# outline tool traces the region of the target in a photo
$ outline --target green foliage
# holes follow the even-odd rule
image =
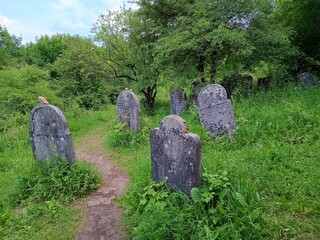
[[[21,38],[16,37],[16,36],[9,33],[5,27],[0,25],[0,69],[1,67],[10,65],[10,63],[17,61],[21,54],[21,50],[22,46],[21,42]]]
[[[320,2],[317,0],[298,0],[294,1],[284,0],[279,0],[275,2],[277,7],[275,13],[277,18],[281,25],[292,28],[295,32],[294,39],[295,43],[307,56],[312,57],[319,61],[320,59],[320,33],[317,31],[313,31],[319,26],[320,22],[319,16]]]
[[[128,170],[130,178],[130,186],[123,201],[127,214],[124,221],[129,230],[130,237],[138,239],[216,239],[276,239],[293,239],[298,238],[319,239],[320,231],[318,224],[320,191],[318,181],[320,175],[319,166],[319,122],[319,88],[303,89],[289,84],[287,88],[278,88],[253,94],[245,98],[232,99],[237,121],[237,129],[233,138],[224,137],[214,138],[206,133],[205,129],[200,125],[197,111],[193,108],[181,116],[186,120],[189,131],[200,136],[202,147],[203,184],[200,188],[192,190],[192,201],[185,196],[167,189],[163,183],[151,183],[150,144],[136,144],[123,148],[117,147],[114,159]],[[159,99],[152,114],[145,110],[141,111],[142,126],[150,130],[157,127],[164,116],[169,115],[168,93],[167,89],[161,89]]]
[[[71,229],[76,229],[79,222],[78,218],[82,216],[77,209],[68,208],[64,207],[59,203],[53,200],[39,204],[22,206],[16,211],[13,211],[8,209],[0,212],[0,238],[9,240],[18,239],[75,239],[75,232]]]
[[[49,76],[48,72],[33,66],[27,66],[19,68],[7,67],[0,71],[0,132],[3,131],[11,126],[20,125],[27,122],[28,117],[24,116],[32,110],[32,108],[38,104],[38,96],[45,96],[49,102],[58,106],[62,106],[62,101],[57,97],[56,93],[52,88],[48,80]]]
[[[67,46],[67,43],[68,39],[72,38],[70,35],[66,34],[56,34],[52,36],[44,35],[37,39],[35,43],[29,43],[26,48],[26,62],[31,65],[36,65],[40,67],[47,67],[55,62],[59,56],[63,53]]]
[[[204,171],[203,180],[203,186],[199,189],[193,188],[190,199],[183,194],[178,192],[173,192],[167,188],[164,182],[154,182],[144,188],[143,192],[138,192],[125,197],[121,202],[127,210],[128,223],[133,229],[133,238],[146,239],[242,239],[256,239],[266,237],[262,228],[265,224],[258,209],[252,210],[244,196],[239,193],[232,190],[226,171],[213,174]]]
[[[136,145],[137,144],[142,144],[148,141],[148,134],[144,129],[139,132],[134,132],[129,129],[127,124],[125,123],[117,123],[113,128],[112,130],[108,132],[108,144],[113,147],[123,148]]]
[[[71,166],[64,162],[58,164],[49,169],[49,163],[43,166],[39,163],[35,163],[31,148],[28,130],[28,115],[14,114],[9,119],[14,122],[16,117],[20,117],[24,120],[19,124],[8,124],[7,129],[0,134],[0,239],[75,239],[77,229],[83,218],[83,211],[77,207],[78,203],[74,202],[68,205],[64,202],[69,202],[89,192],[98,182],[97,173],[93,171],[92,167],[86,163],[80,161]],[[64,112],[68,120],[69,126],[75,140],[84,135],[90,129],[104,123],[110,118],[107,113],[87,111],[74,106],[68,106],[68,111]]]
[[[20,178],[20,198],[23,199],[31,198],[39,202],[54,200],[61,203],[68,203],[75,199],[83,196],[92,190],[98,188],[100,181],[100,176],[87,164],[78,162],[74,165],[71,165],[68,161],[56,157],[43,163],[36,164],[29,174]]]
[[[53,68],[57,73],[59,77],[57,79],[55,83],[60,86],[61,90],[58,94],[63,98],[66,103],[72,102],[73,98],[82,107],[88,109],[92,108],[99,109],[108,102],[107,95],[106,95],[108,88],[106,84],[108,79],[108,72],[105,71],[104,64],[97,54],[97,48],[90,40],[79,37],[75,37],[68,40],[66,49],[57,59],[53,64]]]

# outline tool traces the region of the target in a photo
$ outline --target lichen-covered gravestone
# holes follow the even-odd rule
[[[185,111],[187,107],[187,102],[186,100],[184,91],[181,89],[175,89],[177,90],[173,90],[170,94],[170,106],[171,114],[177,114],[181,113]]]
[[[309,72],[305,72],[303,73],[302,73],[298,75],[298,79],[297,80],[299,85],[307,87],[313,87],[317,85],[317,81],[315,77],[310,73]]]
[[[44,161],[54,156],[58,155],[72,163],[75,161],[75,156],[72,138],[72,136],[68,128],[67,121],[60,109],[52,105],[49,105],[47,101],[43,97],[39,97],[39,100],[42,105],[35,107],[32,111],[30,117],[30,135],[33,152],[35,159],[39,161]]]
[[[202,125],[206,128],[206,130],[214,134],[214,136],[230,135],[235,131],[236,127],[232,106],[230,100],[228,100],[227,93],[224,87],[218,84],[212,84],[203,88],[200,92],[198,97],[199,111],[200,121]]]
[[[117,99],[117,110],[118,122],[121,123],[127,123],[129,128],[134,131],[139,131],[140,125],[140,105],[139,101],[137,97],[132,91],[133,90],[126,89],[120,93]]]
[[[153,129],[151,132],[151,150],[152,172],[152,177],[154,181],[159,181],[166,180],[166,182],[169,187],[174,186],[187,195],[189,195],[192,188],[201,186],[201,144],[200,139],[197,135],[188,132],[185,121],[179,116],[175,115],[169,115],[162,120],[159,128]]]

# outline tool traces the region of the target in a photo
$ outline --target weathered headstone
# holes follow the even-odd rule
[[[171,114],[178,114],[183,112],[186,111],[187,105],[187,103],[184,91],[181,89],[175,89],[177,90],[173,90],[170,94],[170,106]]]
[[[225,88],[218,84],[212,84],[207,86],[201,90],[198,97],[199,109],[200,123],[205,127],[207,131],[212,132],[216,136],[228,135],[230,136],[236,128],[236,124],[232,107],[231,102],[228,98]]]
[[[72,163],[75,161],[75,156],[73,144],[72,137],[67,125],[67,121],[60,109],[52,105],[49,105],[46,99],[39,97],[39,100],[42,105],[35,107],[32,111],[30,117],[30,135],[33,152],[35,159],[39,161],[44,161],[49,158],[53,156],[58,155],[64,158]]]
[[[315,77],[311,73],[307,72],[305,72],[300,74],[299,73],[297,80],[299,85],[307,87],[313,87],[317,85],[317,81]]]
[[[133,90],[126,89],[120,93],[117,99],[117,110],[118,122],[121,123],[127,123],[129,128],[134,131],[139,131],[140,125],[140,105],[139,101],[137,97],[132,91]]]
[[[201,144],[200,139],[197,135],[188,132],[185,121],[179,116],[175,115],[169,115],[162,120],[159,128],[153,129],[151,132],[151,149],[152,171],[152,177],[154,181],[161,181],[165,179],[168,186],[175,186],[187,195],[189,195],[192,188],[201,186]]]

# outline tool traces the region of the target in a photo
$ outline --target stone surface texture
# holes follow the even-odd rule
[[[308,72],[304,72],[298,75],[298,79],[297,80],[299,85],[309,87],[313,87],[317,85],[317,81],[315,77],[315,76]]]
[[[187,102],[186,100],[184,91],[181,89],[175,89],[177,90],[173,90],[170,94],[170,108],[171,114],[178,114],[183,112],[186,111],[187,107]]]
[[[30,135],[32,147],[35,159],[39,161],[44,161],[52,156],[57,154],[61,156],[67,160],[71,163],[75,161],[75,156],[72,138],[72,136],[68,128],[67,121],[60,109],[52,105],[42,105],[34,108],[31,113],[30,118]]]
[[[228,98],[225,88],[218,84],[212,84],[203,88],[200,92],[198,98],[200,122],[206,129],[208,131],[214,134],[214,136],[220,136],[227,135],[231,136],[236,128],[236,124],[232,107],[231,102]]]
[[[180,117],[176,115],[169,115],[162,120],[159,128],[153,129],[151,132],[151,149],[152,171],[152,177],[154,181],[159,181],[166,180],[167,185],[170,187],[176,187],[187,195],[189,195],[192,188],[201,186],[201,144],[200,139],[197,135],[188,132],[185,121]]]
[[[117,99],[117,112],[118,122],[121,123],[127,123],[129,128],[133,131],[139,131],[140,127],[140,105],[139,101],[137,97],[132,91],[133,90],[125,89],[119,95]]]

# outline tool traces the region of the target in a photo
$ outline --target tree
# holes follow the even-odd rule
[[[214,82],[219,82],[228,77],[239,74],[257,76],[262,74],[257,72],[260,67],[267,65],[269,70],[266,74],[279,80],[279,76],[288,69],[288,63],[291,58],[297,54],[290,41],[290,32],[275,27],[274,21],[271,17],[272,11],[272,7],[269,1],[248,1],[238,0],[230,2],[220,1],[198,0],[200,1],[184,1],[187,10],[175,16],[175,22],[170,22],[167,33],[158,40],[155,53],[155,64],[157,69],[161,69],[162,74],[168,79],[174,79],[179,80],[172,85],[188,85],[195,80]],[[155,8],[157,6],[150,1],[148,7]]]
[[[292,28],[295,32],[294,38],[294,42],[299,49],[308,57],[310,57],[318,61],[318,66],[320,59],[320,32],[316,30],[320,27],[320,1],[316,0],[297,0],[293,1],[289,0],[276,0],[276,6],[275,15],[279,23],[284,27],[288,27]]]
[[[153,108],[155,99],[157,93],[156,86],[158,76],[152,66],[153,56],[152,42],[147,39],[145,40],[140,39],[147,31],[151,31],[151,26],[146,26],[134,11],[122,8],[120,11],[109,11],[106,15],[101,15],[92,30],[94,34],[94,39],[97,44],[101,46],[104,51],[100,51],[100,53],[108,67],[113,73],[113,78],[118,79],[119,85],[124,87],[127,83],[132,88],[136,89],[144,95],[143,103],[146,108]],[[144,29],[144,33],[139,32],[144,26],[148,28],[148,30]]]
[[[68,39],[66,43],[66,49],[57,59],[53,64],[53,69],[58,73],[58,85],[62,87],[60,95],[64,97],[66,101],[75,98],[77,102],[80,106],[88,109],[93,108],[98,108],[107,103],[107,91],[105,81],[110,73],[106,71],[106,67],[100,58],[97,49],[99,48],[88,39],[76,36]]]
[[[21,56],[22,40],[21,38],[14,36],[16,35],[11,35],[7,30],[6,28],[0,25],[0,66],[4,66],[9,64],[12,61],[17,60],[17,58]]]

